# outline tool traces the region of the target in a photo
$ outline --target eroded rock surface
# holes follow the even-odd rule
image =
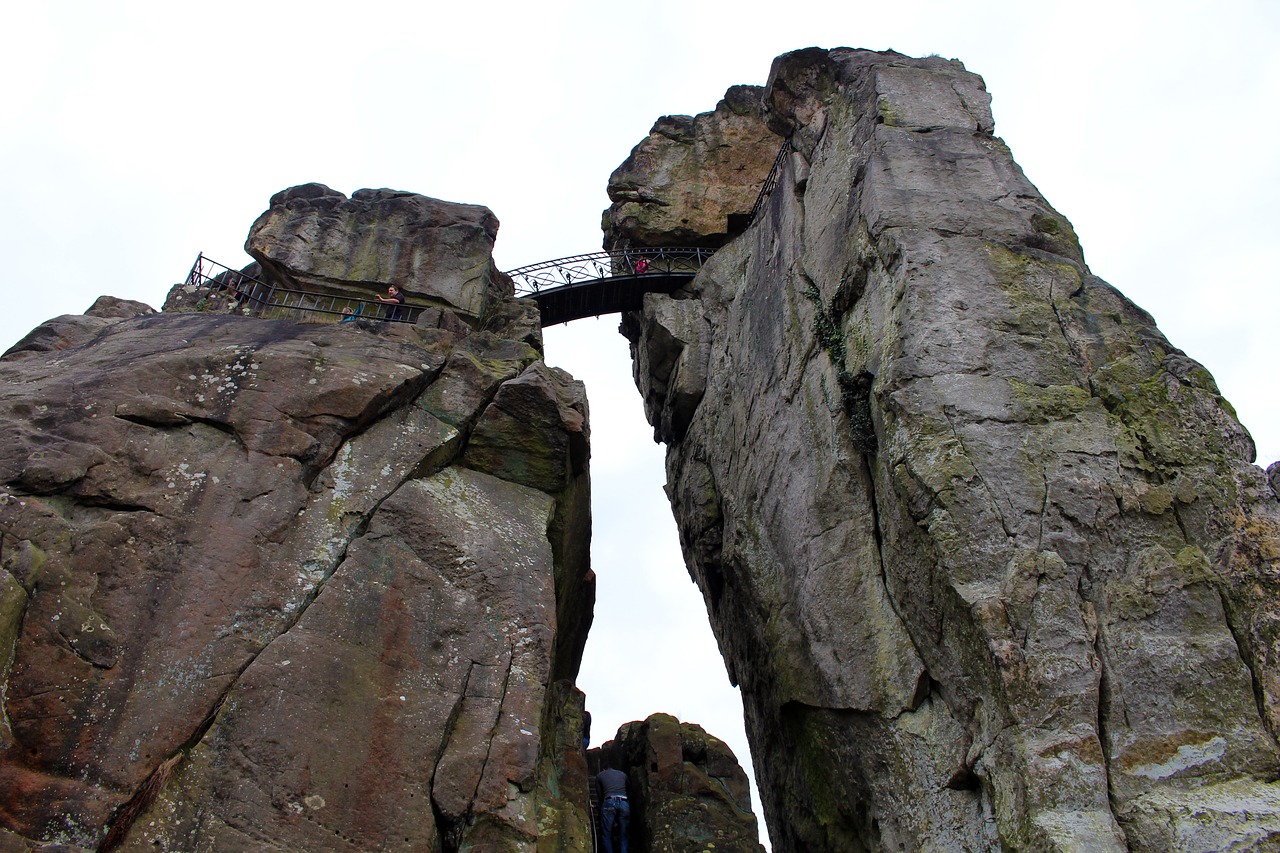
[[[629,158],[610,176],[608,196],[613,203],[604,213],[605,249],[639,246],[719,246],[744,226],[781,146],[782,138],[770,130],[763,117],[763,88],[756,86],[733,86],[713,111],[695,116],[664,116],[655,123],[647,138],[634,147]]]
[[[588,752],[588,764],[597,772],[604,762],[629,774],[628,790],[631,808],[632,849],[652,853],[704,853],[709,850],[748,853],[764,850],[758,840],[758,827],[752,811],[747,777],[730,748],[696,724],[684,723],[667,714],[655,714],[642,721],[624,724],[612,740]]]
[[[625,318],[647,411],[668,451],[668,487],[691,575],[700,586],[733,682],[740,684],[774,851],[1274,849],[1280,842],[1277,731],[1280,715],[1280,508],[1246,433],[1204,369],[1165,340],[1148,315],[1088,270],[1071,227],[1024,176],[995,130],[983,82],[957,62],[844,49],[808,49],[775,60],[765,98],[765,118],[796,150],[760,219],[714,256],[683,294],[647,296],[645,312]]]
[[[192,314],[156,314],[122,302],[101,302],[89,315],[51,320],[0,359],[0,535],[0,700],[0,848],[230,850],[581,850],[587,847],[586,772],[580,742],[581,695],[573,687],[594,593],[588,562],[587,408],[582,384],[542,363],[536,306],[481,292],[470,307],[491,306],[476,322],[379,329]],[[488,268],[468,241],[443,272]],[[482,243],[493,235],[482,217],[462,230]],[[328,260],[303,261],[289,261],[320,275]],[[369,278],[404,274],[377,261]],[[323,195],[329,214],[338,216],[345,202]]]

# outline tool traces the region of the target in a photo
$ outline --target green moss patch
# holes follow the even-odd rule
[[[819,343],[827,353],[835,369],[843,409],[850,422],[851,437],[855,447],[862,453],[872,454],[876,452],[877,443],[871,411],[870,392],[874,377],[865,370],[854,376],[847,367],[847,347],[844,334],[834,314],[823,305],[821,295],[816,286],[811,284],[802,292],[814,305],[816,310],[813,331]]]

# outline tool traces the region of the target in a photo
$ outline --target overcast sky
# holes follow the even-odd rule
[[[389,187],[492,208],[502,223],[495,254],[501,268],[598,249],[607,178],[660,115],[709,111],[730,84],[765,82],[772,57],[803,46],[851,46],[960,59],[988,82],[998,133],[1030,178],[1078,231],[1090,268],[1149,311],[1172,342],[1208,367],[1258,443],[1260,465],[1280,458],[1275,348],[1280,178],[1280,4],[1272,0],[1052,2],[860,2],[504,2],[439,4],[375,2],[84,2],[10,3],[0,15],[5,45],[0,57],[0,158],[5,176],[0,221],[5,307],[0,323],[0,350],[49,317],[83,311],[102,293],[159,304],[201,251],[231,267],[244,264],[243,239],[274,191],[314,180],[349,194],[362,187]],[[644,421],[615,316],[547,330],[546,360],[587,381],[594,430],[595,558],[600,600],[581,680],[600,742],[624,722],[662,710],[702,724],[746,758],[738,695],[729,687],[695,589],[687,578],[662,490],[662,452]]]

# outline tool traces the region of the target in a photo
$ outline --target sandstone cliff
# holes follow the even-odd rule
[[[572,687],[591,615],[587,405],[581,384],[543,363],[537,306],[515,300],[488,260],[497,220],[487,210],[383,191],[355,194],[389,212],[386,228],[346,212],[347,201],[304,188],[279,195],[250,238],[263,241],[262,263],[306,269],[336,289],[378,288],[387,276],[442,307],[419,326],[311,325],[194,313],[155,314],[144,306],[105,299],[85,316],[56,318],[36,330],[0,359],[0,560],[0,849],[587,850],[586,770],[580,743],[581,695]],[[392,228],[466,239],[384,266],[379,247],[408,245],[385,236]],[[340,235],[351,219],[378,239],[355,250]],[[280,248],[305,230],[332,254]]]
[[[1245,431],[1205,370],[1164,338],[1147,314],[1089,271],[1071,227],[1024,176],[995,131],[983,82],[957,62],[844,49],[808,49],[775,60],[764,98],[763,121],[793,148],[765,209],[750,229],[721,249],[682,293],[647,296],[644,312],[624,318],[648,415],[668,450],[668,487],[690,572],[700,587],[731,677],[740,687],[774,851],[1275,849],[1280,843],[1280,660],[1280,508]],[[625,200],[605,216],[658,243],[692,216],[668,198],[647,207]],[[671,167],[660,159],[645,165],[658,179]]]

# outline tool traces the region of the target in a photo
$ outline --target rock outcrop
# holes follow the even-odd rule
[[[383,292],[393,283],[416,304],[435,304],[474,320],[486,312],[489,300],[512,294],[498,290],[491,254],[498,227],[498,219],[486,207],[450,203],[413,193],[383,189],[360,189],[349,197],[322,184],[312,183],[284,190],[271,198],[269,207],[252,226],[244,250],[260,264],[266,280],[306,291],[358,296]]]
[[[663,116],[608,180],[608,195],[613,204],[604,212],[605,249],[639,246],[685,246],[718,247],[744,227],[782,143],[782,138],[771,131],[764,120],[763,88],[755,86],[732,86],[713,111],[695,116]]]
[[[624,319],[647,412],[667,450],[669,491],[690,572],[701,590],[732,680],[742,688],[757,775],[775,851],[1274,849],[1280,842],[1280,586],[1280,509],[1247,435],[1205,369],[1167,342],[1147,314],[1089,271],[1070,224],[1041,197],[996,135],[983,82],[957,62],[844,49],[808,49],[775,60],[765,96],[765,119],[795,150],[756,224],[718,252],[682,293],[646,296],[645,312]],[[657,181],[675,165],[647,163]]]
[[[50,320],[0,359],[0,614],[0,849],[579,850],[587,849],[586,769],[580,742],[581,695],[573,686],[591,611],[587,408],[582,385],[542,362],[537,307],[488,290],[490,261],[474,249],[491,238],[497,221],[482,207],[441,213],[459,225],[426,248],[383,257],[381,234],[333,194],[286,191],[254,229],[264,262],[331,277],[331,258],[354,258],[344,272],[368,282],[404,274],[474,319],[385,330],[186,313],[158,315],[135,303],[101,302],[89,315]],[[280,219],[302,202],[330,256],[307,258]],[[342,219],[379,237],[345,250],[326,230]],[[422,198],[375,191],[354,198],[393,210]]]
[[[624,724],[612,740],[588,752],[588,764],[596,773],[606,763],[629,774],[632,849],[652,853],[704,853],[709,850],[742,853],[764,850],[758,841],[758,827],[751,806],[747,777],[729,747],[694,724],[682,723],[668,714],[653,714],[644,721]]]

